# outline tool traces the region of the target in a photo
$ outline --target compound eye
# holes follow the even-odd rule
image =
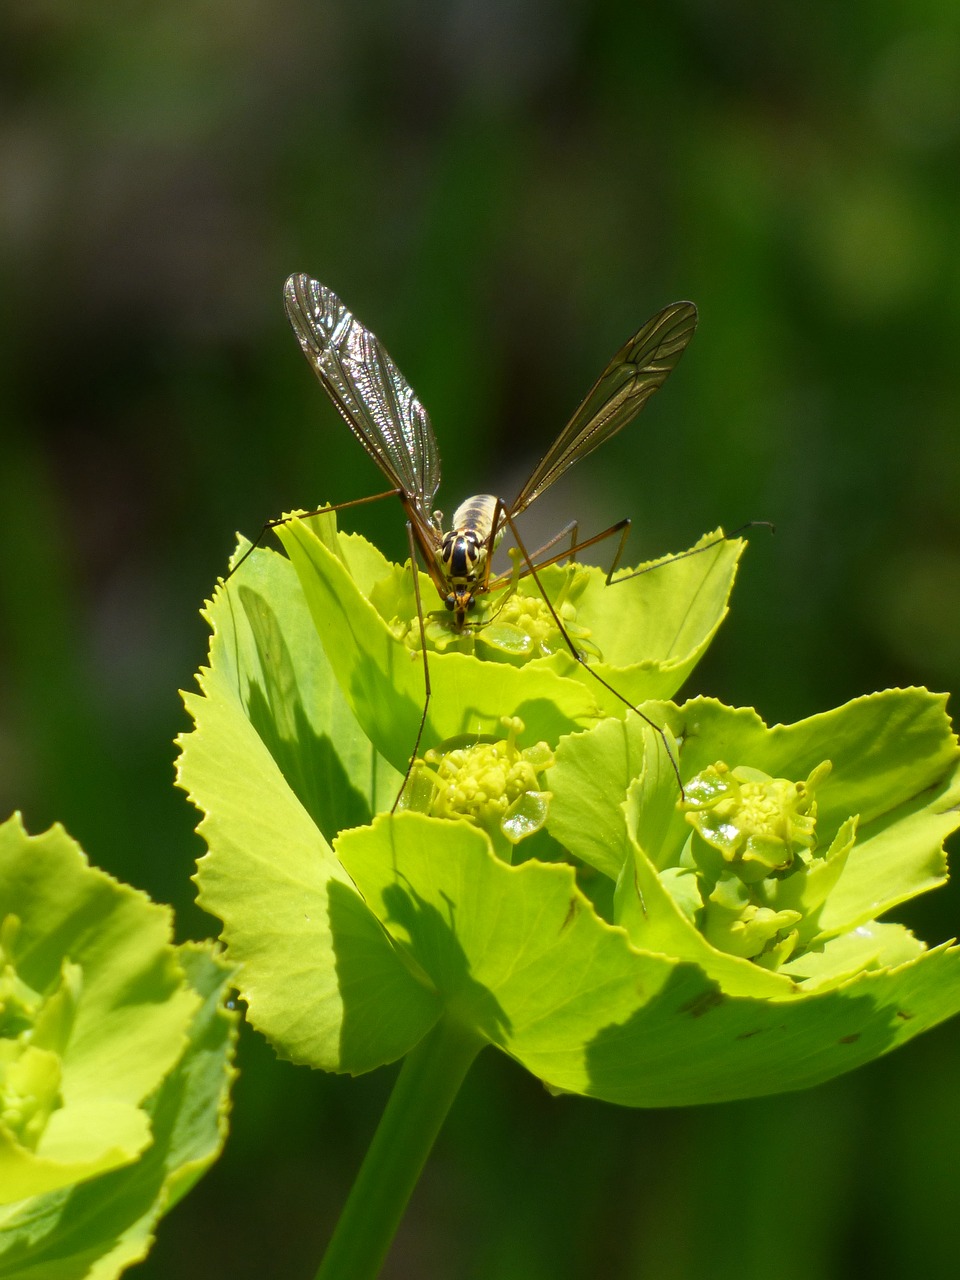
[[[448,611],[453,611],[456,604],[456,598],[454,594],[450,593],[445,597],[444,602],[445,606]]]
[[[468,597],[466,605],[468,611],[473,610],[476,605],[476,597],[472,595]]]

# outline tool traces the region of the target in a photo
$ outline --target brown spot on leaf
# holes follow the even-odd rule
[[[688,1013],[695,1018],[699,1018],[714,1008],[723,1003],[724,999],[722,992],[713,990],[703,993],[681,1007],[680,1012]]]
[[[567,913],[561,927],[561,932],[568,928],[579,912],[579,902],[575,897],[571,897],[570,904]]]

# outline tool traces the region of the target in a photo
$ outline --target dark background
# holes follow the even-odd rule
[[[284,321],[279,292],[288,272],[303,269],[333,287],[385,343],[431,412],[445,463],[444,509],[475,490],[513,491],[617,346],[659,306],[689,296],[700,305],[701,327],[679,371],[641,419],[537,504],[546,528],[578,515],[587,531],[631,514],[635,560],[685,546],[708,528],[767,518],[778,533],[753,537],[726,626],[689,689],[756,706],[769,722],[799,718],[890,683],[957,687],[959,578],[960,9],[949,3],[768,5],[685,0],[659,7],[555,0],[317,6],[298,0],[82,6],[62,0],[13,0],[0,16],[0,535],[0,802],[22,808],[31,831],[60,819],[98,864],[177,906],[181,937],[212,929],[191,901],[195,816],[172,786],[173,736],[187,724],[177,696],[203,658],[206,632],[197,612],[242,529],[250,535],[279,510],[373,493],[383,482],[322,398]],[[866,1071],[802,1095],[685,1112],[628,1112],[575,1099],[552,1100],[516,1066],[490,1052],[475,1066],[427,1169],[385,1275],[504,1279],[898,1276],[952,1273],[960,1195],[959,1032],[949,1025]],[[226,1156],[162,1226],[147,1277],[309,1277],[391,1086],[392,1071],[351,1082],[292,1068],[248,1033]],[[949,888],[905,916],[932,942],[957,933],[960,903]],[[400,512],[384,502],[354,521],[399,557],[405,553]]]

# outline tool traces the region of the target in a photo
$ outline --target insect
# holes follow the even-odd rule
[[[486,493],[469,498],[455,510],[449,529],[444,530],[442,515],[433,507],[441,476],[438,445],[426,410],[376,336],[361,324],[329,288],[300,272],[286,280],[284,298],[287,315],[312,369],[348,427],[389,481],[391,489],[358,502],[395,495],[406,513],[411,552],[418,551],[455,628],[462,629],[478,598],[505,587],[518,573],[492,573],[492,555],[504,532],[509,528],[524,560],[523,573],[531,575],[539,588],[537,570],[629,526],[627,520],[537,565],[524,547],[515,526],[515,519],[575,463],[630,423],[674,370],[695,331],[698,311],[692,302],[674,302],[649,319],[614,356],[511,503]],[[661,737],[682,792],[678,768],[661,727],[642,714],[594,671],[595,678],[646,720]],[[542,596],[573,657],[590,669],[566,632],[550,600],[541,589]],[[423,643],[426,703],[413,753],[418,751],[430,697],[430,677]],[[422,633],[424,629],[417,576],[413,573]],[[535,554],[540,554],[561,539],[562,533]],[[263,531],[284,522],[270,520]]]
[[[507,526],[514,530],[514,520],[573,465],[629,423],[674,369],[696,329],[697,311],[691,302],[677,302],[656,314],[617,352],[511,504],[489,493],[470,497],[455,510],[449,531],[443,530],[441,514],[432,508],[441,477],[438,445],[426,411],[380,342],[346,308],[332,291],[304,274],[294,274],[285,282],[284,297],[288,318],[317,377],[348,426],[390,482],[406,513],[412,536],[442,601],[460,628],[480,595],[503,587],[510,575],[491,578],[492,553]]]

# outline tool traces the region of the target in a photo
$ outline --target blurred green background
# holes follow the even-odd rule
[[[727,624],[689,689],[756,706],[769,722],[795,719],[890,683],[956,689],[959,651],[960,9],[953,3],[768,5],[682,0],[663,6],[536,0],[526,3],[315,5],[296,0],[86,6],[61,0],[11,0],[0,14],[0,415],[1,811],[20,806],[32,831],[62,820],[99,864],[177,906],[182,937],[212,930],[192,901],[195,815],[172,786],[173,738],[186,724],[177,695],[205,655],[199,605],[224,567],[237,528],[251,534],[278,511],[372,493],[383,482],[326,403],[285,323],[279,294],[286,274],[303,269],[332,286],[384,342],[429,409],[443,449],[445,510],[476,489],[511,493],[620,343],[660,305],[689,296],[700,305],[701,327],[677,374],[640,420],[536,504],[546,529],[577,515],[588,532],[630,514],[634,560],[681,548],[715,525],[771,519],[778,534],[753,537]],[[518,1068],[490,1052],[474,1067],[406,1219],[385,1276],[491,1279],[939,1276],[956,1271],[959,1028],[949,1025],[874,1067],[806,1094],[693,1111],[638,1113],[548,1095]],[[143,1278],[310,1276],[384,1102],[392,1071],[351,1082],[294,1069],[246,1033],[230,1144],[221,1162],[164,1224]],[[929,941],[957,933],[960,901],[948,888],[908,917]],[[386,503],[357,512],[355,524],[403,556],[401,512]]]

